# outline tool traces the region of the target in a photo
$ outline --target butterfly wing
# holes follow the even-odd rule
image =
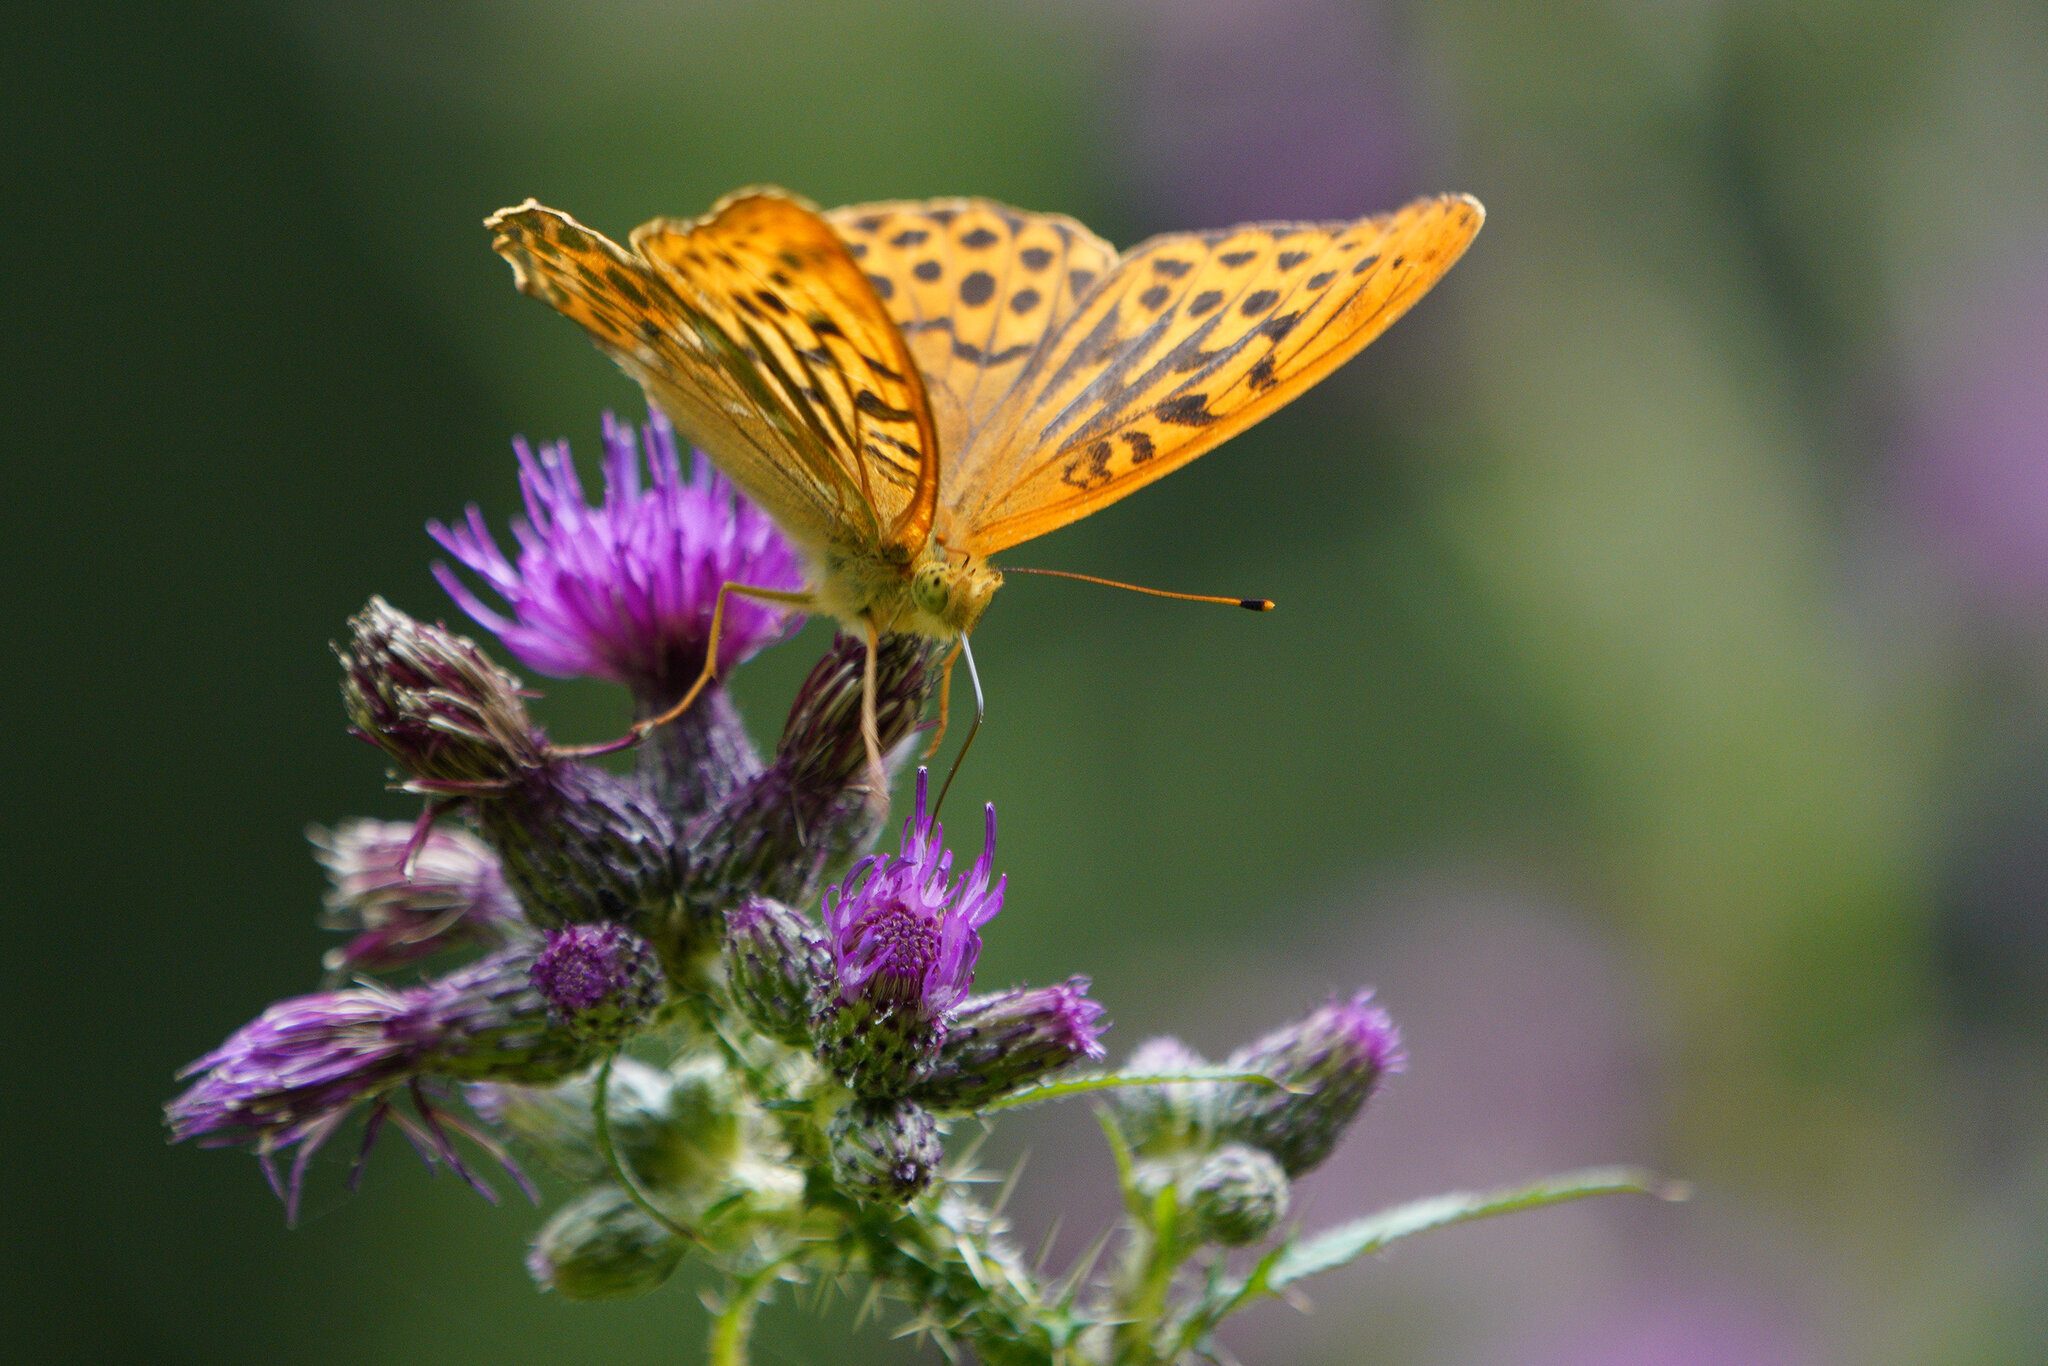
[[[801,544],[912,554],[930,535],[938,489],[938,442],[915,361],[863,273],[815,210],[777,191],[756,190],[730,195],[700,221],[655,220],[634,231],[628,249],[533,201],[490,217],[494,248],[513,265],[518,286],[574,320],[643,387],[688,439],[712,457]]]
[[[941,532],[950,548],[991,554],[1081,518],[1184,465],[1298,396],[1389,327],[1456,262],[1483,223],[1483,208],[1470,197],[1451,195],[1418,201],[1391,214],[1346,223],[1263,224],[1150,239],[1120,259],[1021,366],[999,411],[983,419],[959,460],[975,472],[973,482],[948,480]]]
[[[1069,217],[1022,211],[985,199],[951,198],[854,205],[825,213],[899,326],[924,377],[945,461],[939,498],[941,513],[957,499],[957,491],[980,483],[975,456],[992,448],[980,439],[991,417],[1002,411],[1033,358],[1117,259],[1116,249]]]

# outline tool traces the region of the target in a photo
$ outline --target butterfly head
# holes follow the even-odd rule
[[[910,597],[929,634],[945,638],[971,631],[1002,581],[1002,575],[984,560],[973,556],[950,557],[934,546],[935,553],[916,568],[910,580]]]

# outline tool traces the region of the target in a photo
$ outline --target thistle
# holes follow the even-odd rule
[[[865,1277],[943,1345],[991,1363],[1163,1363],[1214,1354],[1213,1331],[1227,1314],[1421,1229],[1588,1194],[1652,1188],[1638,1173],[1597,1171],[1492,1196],[1447,1196],[1300,1239],[1285,1228],[1291,1180],[1327,1158],[1405,1057],[1394,1021],[1364,993],[1341,997],[1213,1064],[1171,1038],[1143,1043],[1120,1072],[1101,1072],[1105,1018],[1087,977],[975,992],[985,931],[1058,888],[1016,894],[996,868],[996,809],[984,807],[979,853],[957,863],[920,770],[893,849],[880,850],[861,715],[866,641],[835,640],[799,689],[773,751],[758,753],[729,699],[716,690],[644,745],[636,773],[615,773],[553,743],[528,712],[532,695],[475,641],[372,598],[338,646],[348,727],[381,751],[396,785],[424,800],[417,822],[348,821],[313,836],[329,881],[323,923],[349,936],[324,962],[357,984],[279,1001],[189,1066],[165,1116],[172,1140],[252,1150],[294,1219],[317,1151],[352,1126],[363,1153],[390,1126],[488,1196],[473,1153],[497,1159],[531,1195],[513,1152],[541,1161],[570,1188],[527,1253],[536,1286],[572,1300],[648,1295],[692,1258],[729,1285],[711,1329],[720,1362],[742,1361],[754,1306],[791,1280]],[[456,602],[526,668],[619,683],[642,716],[662,708],[701,669],[719,582],[796,583],[794,552],[699,458],[689,479],[667,424],[654,416],[639,435],[607,418],[604,500],[588,506],[565,447],[517,447],[526,509],[508,557],[478,511],[432,535],[483,588],[438,567]],[[947,1147],[948,1127],[1020,1104],[1098,1092],[1124,1195],[1115,1217],[1116,1264],[1045,1285],[974,1190],[985,1176]],[[932,643],[894,635],[876,651],[876,732],[893,764],[912,742],[939,667]],[[721,667],[734,668],[788,630],[786,615],[741,602],[721,638]]]

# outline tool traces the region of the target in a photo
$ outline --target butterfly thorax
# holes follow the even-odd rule
[[[873,624],[880,632],[917,634],[948,641],[971,631],[1002,581],[1002,574],[977,556],[950,555],[934,540],[914,563],[895,556],[837,547],[822,555],[813,589],[821,610],[848,624]]]

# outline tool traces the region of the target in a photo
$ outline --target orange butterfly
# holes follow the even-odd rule
[[[712,678],[724,595],[732,591],[828,614],[868,637],[866,724],[872,772],[880,774],[873,721],[874,648],[881,634],[905,631],[955,643],[955,659],[1003,578],[988,557],[1092,513],[1192,460],[1295,398],[1383,332],[1454,264],[1483,224],[1483,206],[1466,195],[1427,197],[1390,214],[1335,223],[1269,223],[1156,237],[1122,254],[1072,219],[974,199],[879,203],[824,212],[778,189],[737,191],[695,222],[656,218],[633,231],[627,248],[532,200],[486,220],[521,289],[577,321],[693,442],[771,514],[812,563],[811,587],[795,594],[734,583],[721,588],[703,675],[674,709],[636,725],[635,736],[680,714]],[[1263,600],[1201,599],[1267,609]]]

